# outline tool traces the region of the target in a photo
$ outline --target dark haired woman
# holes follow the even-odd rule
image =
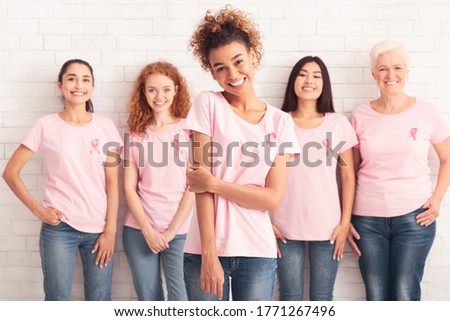
[[[353,166],[352,148],[358,141],[349,121],[342,115],[334,112],[330,79],[326,66],[319,57],[308,56],[299,60],[292,70],[287,85],[282,110],[290,114],[296,124],[295,130],[302,152],[301,160],[294,165],[290,166],[285,195],[280,207],[271,216],[274,231],[278,241],[279,254],[278,265],[279,300],[303,300],[305,250],[308,245],[310,266],[309,299],[322,301],[331,300],[339,262],[342,258],[347,235],[349,228],[355,188],[355,178]],[[336,169],[338,164],[342,183],[338,184]]]
[[[73,272],[78,249],[83,265],[85,300],[111,300],[113,257],[117,225],[119,198],[118,166],[116,157],[122,141],[116,126],[110,119],[93,114],[93,106],[90,99],[94,88],[94,80],[92,68],[86,61],[75,59],[65,62],[59,74],[57,84],[63,96],[65,105],[62,112],[51,114],[38,119],[31,131],[26,135],[6,166],[3,177],[11,189],[22,202],[42,223],[40,238],[40,250],[44,281],[45,300],[71,300]],[[41,205],[28,190],[20,176],[20,172],[34,152],[41,152],[49,175],[45,185],[45,195]],[[110,150],[106,146],[114,146]]]

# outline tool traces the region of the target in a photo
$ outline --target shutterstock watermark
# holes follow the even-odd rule
[[[215,141],[211,141],[201,146],[199,142],[187,141],[182,141],[179,134],[174,135],[174,141],[155,144],[151,141],[142,142],[130,140],[130,133],[124,133],[124,145],[120,146],[118,142],[109,142],[104,144],[102,148],[103,153],[114,159],[101,165],[108,167],[120,166],[123,160],[133,159],[139,167],[144,167],[145,163],[156,168],[166,167],[172,164],[181,167],[188,166],[187,162],[192,162],[194,153],[202,148],[203,162],[207,167],[221,167],[225,164],[226,168],[236,166],[233,158],[237,158],[239,167],[249,168],[256,167],[263,161],[267,166],[272,166],[275,154],[292,154],[293,142],[283,142],[277,147],[276,137],[271,134],[267,134],[262,142],[250,141],[245,142],[237,141],[232,141],[225,145]],[[314,141],[308,142],[300,147],[300,153],[296,153],[287,163],[287,167],[296,167],[301,161],[308,167],[318,167],[323,165],[328,166],[333,166],[333,159],[338,160],[340,149],[345,145],[346,141],[340,141],[333,146],[332,132],[327,132],[326,137],[321,143]],[[311,154],[318,154],[312,150],[321,150],[325,149],[326,159],[314,159]],[[120,151],[111,153],[112,148]]]

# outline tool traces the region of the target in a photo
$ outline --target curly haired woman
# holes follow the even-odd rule
[[[186,127],[193,131],[192,138],[195,167],[188,174],[188,183],[190,190],[196,193],[197,216],[194,216],[185,246],[185,281],[190,300],[228,300],[230,292],[233,300],[271,300],[274,292],[277,253],[275,239],[268,211],[274,211],[279,205],[283,196],[287,174],[287,164],[290,154],[299,152],[294,130],[294,123],[289,115],[262,101],[256,96],[253,84],[256,66],[261,62],[262,46],[259,33],[247,14],[227,6],[214,15],[208,11],[192,37],[190,44],[194,54],[200,61],[204,70],[208,71],[224,91],[219,92],[205,91],[197,95],[187,119]]]

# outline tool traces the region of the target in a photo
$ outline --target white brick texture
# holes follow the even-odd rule
[[[96,85],[93,101],[97,112],[112,118],[123,133],[126,129],[127,104],[134,79],[142,66],[157,59],[166,59],[177,65],[186,77],[194,94],[203,89],[219,89],[209,75],[203,72],[187,48],[190,35],[208,8],[215,10],[222,7],[225,2],[216,0],[69,0],[52,1],[32,0],[0,0],[0,168],[2,172],[10,156],[27,130],[37,118],[62,108],[55,82],[61,64],[69,58],[80,58],[89,61],[94,69]],[[256,89],[261,98],[272,104],[280,105],[290,69],[297,60],[308,54],[321,56],[329,67],[337,110],[348,115],[360,103],[377,95],[377,90],[369,70],[368,52],[374,43],[385,38],[394,38],[406,43],[411,53],[411,71],[407,92],[436,103],[450,129],[450,2],[446,0],[319,0],[313,1],[295,0],[265,1],[247,0],[229,1],[232,5],[252,13],[262,32],[265,51],[263,64],[256,77]],[[39,223],[17,199],[2,181],[0,187],[0,300],[43,300],[42,275],[39,256]],[[443,201],[435,243],[427,261],[423,284],[423,300],[450,300],[450,192]],[[365,300],[364,289],[355,256],[347,249],[338,274],[335,289],[335,300]],[[119,228],[116,252],[113,292],[113,300],[136,300],[130,271],[121,243],[121,229]],[[39,155],[33,157],[23,170],[24,180],[35,197],[42,197],[46,171]],[[75,300],[83,299],[81,261],[77,259],[74,281],[73,296]],[[430,166],[435,176],[438,163],[430,155]],[[124,199],[122,195],[119,226],[125,209]]]

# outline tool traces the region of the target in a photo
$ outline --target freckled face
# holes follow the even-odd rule
[[[154,113],[169,112],[177,92],[177,88],[171,78],[159,73],[155,73],[148,76],[146,80],[144,89],[147,102],[152,109]]]

